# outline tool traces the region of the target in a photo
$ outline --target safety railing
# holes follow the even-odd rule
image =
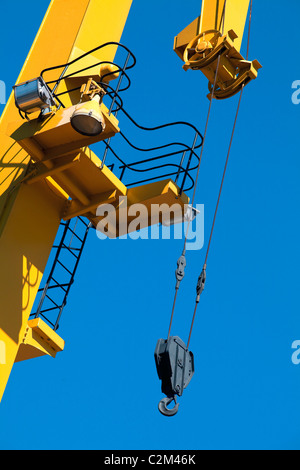
[[[112,146],[110,140],[104,141],[105,149],[103,161],[106,165],[110,166],[127,187],[140,185],[167,178],[173,178],[175,182],[180,188],[180,192],[186,192],[192,189],[195,183],[193,173],[198,168],[199,162],[199,156],[196,151],[202,146],[203,138],[200,132],[191,124],[184,122],[178,122],[170,123],[151,128],[139,125],[129,114],[123,107],[120,109],[133,126],[133,134],[144,133],[153,134],[168,128],[176,134],[185,135],[182,129],[194,131],[190,145],[183,142],[168,142],[155,147],[142,148],[135,144],[121,131],[120,133],[119,146],[122,150],[117,150],[117,136],[114,137],[114,145]],[[120,152],[126,156],[126,162],[124,157],[120,158]],[[141,155],[150,155],[146,158],[141,158]],[[131,162],[128,161],[130,157]]]
[[[170,141],[153,147],[140,147],[135,143],[122,131],[112,139],[103,141],[104,149],[102,160],[102,166],[107,165],[127,187],[140,185],[172,177],[182,193],[190,191],[195,185],[194,173],[199,165],[199,157],[197,152],[203,143],[203,137],[196,127],[186,122],[177,122],[169,123],[150,128],[138,124],[125,109],[121,94],[130,88],[131,80],[127,73],[137,63],[134,55],[124,46],[118,43],[110,42],[88,52],[69,63],[46,69],[41,72],[41,77],[54,70],[62,69],[61,75],[55,80],[46,82],[49,89],[57,101],[64,107],[63,96],[67,93],[78,91],[80,86],[58,94],[60,81],[70,78],[76,74],[102,65],[109,64],[114,66],[114,72],[120,72],[114,88],[103,80],[110,74],[106,74],[98,84],[104,87],[106,92],[105,102],[110,114],[117,116],[120,111],[133,129],[132,134],[139,138],[141,133],[143,142],[145,135],[149,135],[152,141],[158,134],[161,141],[163,132],[171,131],[172,135],[180,135],[186,137],[189,130],[189,145],[185,142]],[[83,251],[91,225],[80,216],[70,221],[61,223],[60,229],[48,263],[49,269],[42,281],[42,286],[32,311],[31,318],[41,317],[56,331],[59,327],[61,318]],[[78,62],[88,55],[101,49],[117,46],[119,52],[123,53],[123,66],[113,62],[99,62],[88,67],[68,74],[68,68]]]
[[[139,125],[125,109],[122,94],[130,88],[131,80],[127,72],[136,65],[136,59],[132,52],[124,45],[114,42],[108,42],[80,56],[69,63],[45,69],[41,73],[42,79],[50,71],[62,69],[62,73],[58,79],[46,82],[53,95],[64,108],[63,96],[79,90],[80,86],[57,94],[60,82],[69,78],[79,73],[84,72],[96,67],[109,64],[113,66],[113,71],[102,76],[98,84],[106,90],[104,101],[110,113],[117,117],[120,110],[134,128],[133,133],[140,132],[151,133],[151,140],[154,139],[154,132],[170,128],[179,135],[184,135],[183,130],[191,129],[195,133],[189,144],[182,142],[170,142],[159,146],[144,148],[139,147],[121,131],[120,136],[128,146],[123,150],[126,155],[126,160],[115,147],[116,140],[114,136],[114,146],[111,145],[111,139],[104,141],[105,148],[102,159],[102,165],[106,164],[116,172],[122,181],[126,179],[125,185],[130,186],[144,184],[161,179],[173,177],[181,192],[187,192],[194,187],[193,172],[198,168],[199,158],[196,152],[201,146],[203,141],[201,133],[192,125],[186,122],[178,122],[170,123],[151,128]],[[102,49],[107,49],[112,47],[118,48],[118,56],[123,65],[116,62],[101,61],[87,67],[68,74],[68,68],[86,57]],[[107,83],[107,77],[118,72],[118,80]],[[141,154],[151,155],[147,158],[140,158]]]

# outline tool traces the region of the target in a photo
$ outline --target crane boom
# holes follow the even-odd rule
[[[11,134],[19,128],[23,123],[14,102],[14,98],[12,93],[0,120],[0,158],[1,162],[0,183],[0,254],[1,266],[0,275],[1,297],[0,324],[0,342],[2,351],[0,369],[0,400],[4,392],[10,373],[20,351],[20,345],[28,344],[28,349],[37,350],[36,354],[49,354],[53,356],[64,347],[61,338],[41,321],[28,324],[30,314],[61,219],[68,196],[51,178],[38,180],[33,184],[25,184],[23,180],[31,171],[30,165],[31,151],[23,147],[6,132],[9,125]],[[17,81],[18,84],[39,76],[42,68],[51,67],[57,64],[70,62],[74,58],[109,40],[119,42],[133,0],[52,0],[47,12]],[[82,64],[82,69],[102,59],[103,51],[86,58]],[[105,55],[105,61],[113,61],[117,47],[112,47]],[[65,94],[65,103],[71,106],[75,95]],[[57,71],[49,71],[47,80],[57,79]],[[61,92],[65,91],[66,84],[61,82]],[[74,75],[71,80],[75,81],[78,77]]]
[[[148,211],[144,223],[148,227],[153,206],[165,203],[169,207],[176,202],[179,207],[179,218],[174,216],[174,220],[181,220],[189,198],[177,184],[179,176],[187,178],[189,166],[200,134],[195,127],[196,135],[193,147],[185,147],[182,160],[189,149],[190,156],[187,168],[171,164],[179,170],[174,183],[171,179],[128,187],[90,150],[89,145],[105,140],[108,150],[110,139],[120,132],[119,123],[114,113],[103,104],[102,99],[108,91],[110,80],[117,78],[120,71],[112,67],[119,43],[133,0],[52,0],[11,95],[0,120],[0,278],[1,298],[0,321],[0,396],[1,400],[14,363],[43,355],[54,356],[65,348],[63,339],[40,318],[29,319],[60,223],[79,216],[87,218],[95,228],[102,220],[97,211],[98,207],[110,203],[115,204],[119,225],[115,232],[108,227],[109,236],[114,237],[129,232],[128,217],[121,231],[121,219],[134,203],[142,203]],[[240,53],[241,44],[250,0],[203,0],[201,15],[175,38],[174,50],[184,62],[184,69],[201,70],[211,84],[217,74],[217,86],[214,97],[222,99],[231,96],[257,75],[260,63],[245,61]],[[35,87],[41,87],[48,97],[49,101],[39,95],[43,107],[37,108],[30,102],[26,105],[17,98]],[[76,129],[75,120],[80,123],[83,115],[87,122],[97,123],[99,130],[94,134]],[[123,162],[123,172],[141,161],[127,165]],[[220,56],[220,69],[215,65]],[[63,104],[58,98],[63,95]],[[170,147],[173,143],[158,148]]]

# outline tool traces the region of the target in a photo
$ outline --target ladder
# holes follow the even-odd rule
[[[85,246],[88,234],[92,224],[86,222],[81,216],[63,223],[61,223],[58,237],[59,243],[54,245],[52,249],[52,257],[54,257],[53,263],[44,286],[38,291],[40,295],[36,311],[29,316],[35,318],[41,317],[52,327],[54,331],[58,330],[63,310],[67,303],[67,299],[71,288],[74,282],[75,275]]]

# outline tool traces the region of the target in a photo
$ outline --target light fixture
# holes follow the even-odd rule
[[[14,89],[15,103],[18,109],[26,114],[30,114],[36,112],[55,106],[55,101],[50,89],[45,82],[42,77],[38,77],[38,78],[19,84],[13,87]]]
[[[89,101],[78,105],[75,110],[71,118],[71,124],[74,129],[79,133],[85,136],[96,136],[100,134],[104,131],[105,127],[105,123],[100,107],[101,96],[97,94]]]

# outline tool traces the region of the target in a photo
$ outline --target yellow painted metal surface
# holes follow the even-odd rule
[[[235,47],[237,51],[240,51],[249,6],[250,0],[226,0],[226,11],[224,15],[225,0],[202,0],[202,9],[200,19],[199,30],[198,34],[202,33],[209,30],[216,30],[222,33],[224,27],[224,34],[226,34],[233,29],[237,36],[235,43]],[[222,19],[224,16],[224,25]]]
[[[80,98],[80,91],[64,95],[64,103],[66,107],[47,117],[42,123],[35,119],[30,122],[22,121],[11,95],[0,121],[0,280],[1,295],[0,322],[0,400],[14,363],[43,355],[55,356],[57,352],[63,350],[63,340],[49,329],[40,319],[28,321],[61,219],[68,220],[79,215],[88,218],[98,229],[103,219],[96,209],[111,203],[116,209],[118,219],[117,231],[108,233],[113,238],[153,223],[153,205],[158,206],[156,223],[160,222],[162,205],[168,208],[176,203],[174,218],[184,213],[184,205],[190,201],[171,180],[167,180],[129,189],[109,170],[89,148],[90,144],[112,137],[119,132],[118,122],[102,103],[101,108],[106,123],[105,132],[98,137],[88,138],[75,132],[70,123],[70,119]],[[52,0],[42,25],[18,79],[18,83],[38,77],[42,69],[66,63],[107,41],[119,42],[125,24],[132,0]],[[88,71],[88,75],[79,72],[72,78],[61,81],[58,92],[62,92],[86,83],[86,78],[99,74],[100,66]],[[101,51],[70,68],[68,74],[102,60],[112,61],[116,52],[116,47],[112,47],[105,55]],[[140,219],[140,226],[135,228],[131,225],[137,214],[131,212],[135,204],[142,204],[146,215]],[[58,79],[61,71],[47,73],[46,81]]]
[[[235,39],[235,49],[240,52],[250,0],[226,0],[226,12],[224,16],[224,24],[222,20],[224,11],[225,0],[202,0],[201,15],[198,17],[182,31],[179,35],[175,37],[174,48],[180,58],[183,58],[183,53],[188,43],[195,37],[210,30],[218,31],[222,33],[224,28],[224,34],[233,29],[238,37]]]
[[[133,0],[96,0],[89,3],[75,42],[74,46],[69,59],[69,62],[88,51],[95,48],[102,44],[113,41],[120,42],[122,32]],[[94,64],[100,61],[113,61],[117,50],[117,46],[111,46],[107,49],[98,51],[80,61],[80,68],[84,68]],[[99,65],[97,68],[76,74],[74,77],[89,77],[95,75],[99,75]],[[68,74],[78,71],[78,63],[68,69]]]
[[[32,186],[22,185],[18,188],[18,193],[10,212],[0,239],[0,256],[1,264],[0,275],[1,297],[0,324],[0,340],[6,344],[6,362],[0,366],[0,397],[2,395],[26,328],[28,319],[38,290],[51,248],[53,244],[60,221],[60,214],[66,200],[59,197],[50,189],[45,180]]]
[[[125,199],[121,195],[116,199],[115,210],[115,217],[111,219],[102,214],[99,218],[99,212],[97,211],[93,214],[89,214],[88,218],[91,220],[96,228],[110,238],[114,238],[122,236],[134,231],[142,229],[162,222],[162,213],[170,213],[170,219],[184,216],[186,205],[190,203],[188,196],[184,194],[180,194],[180,189],[173,181],[169,179],[127,189]]]
[[[251,61],[245,60],[240,52],[250,0],[203,0],[201,15],[189,25],[175,38],[174,49],[177,54],[184,62],[183,70],[201,70],[209,81],[210,90],[212,88],[217,69],[218,73],[214,98],[219,99],[224,99],[232,96],[241,90],[241,88],[252,80],[257,78],[258,70],[262,67],[257,60]],[[218,60],[220,56],[220,62],[218,68]],[[212,97],[209,93],[208,98]]]
[[[90,0],[52,0],[26,60],[18,78],[17,83],[18,84],[39,76],[43,68],[49,67],[68,62],[73,49],[82,20]],[[14,103],[14,97],[12,93],[0,119],[0,128],[1,132],[5,133],[8,123],[12,122],[21,123],[23,122]],[[57,79],[57,71],[47,74],[47,80]]]
[[[54,115],[41,122],[37,119],[28,122],[26,121],[15,131],[15,122],[8,126],[7,131],[8,135],[18,142],[23,148],[29,152],[32,158],[36,161],[51,159],[58,157],[100,141],[112,137],[119,132],[118,121],[113,115],[109,115],[108,109],[102,103],[101,108],[106,126],[104,132],[93,138],[84,136],[75,131],[71,125],[70,119],[76,109],[76,105],[70,107],[65,109],[62,108]],[[15,132],[11,133],[12,129]]]
[[[36,318],[36,319],[28,321],[28,324],[25,330],[24,336],[18,350],[17,356],[14,362],[18,362],[47,355],[55,358],[57,353],[64,350],[65,343],[63,339],[40,318]]]
[[[50,159],[64,154],[68,151],[62,142],[60,150],[54,141],[54,150],[45,144],[28,138],[30,146],[22,145],[11,137],[24,123],[19,114],[12,94],[0,119],[0,284],[1,291],[0,330],[1,359],[0,364],[0,400],[4,392],[7,381],[28,327],[28,320],[53,243],[70,193],[75,197],[79,196],[86,203],[91,202],[76,184],[63,175],[65,170],[78,163],[78,153],[58,163]],[[66,63],[71,59],[107,41],[119,41],[131,4],[131,0],[52,0],[17,82],[21,83],[39,76],[42,69]],[[64,95],[65,106],[76,104],[79,100],[76,94]],[[46,81],[57,79],[61,71],[47,72]],[[35,162],[45,160],[40,167],[29,165],[32,158]],[[62,81],[59,89],[60,93],[68,88],[68,84]],[[89,144],[85,141],[74,144],[76,149]],[[58,172],[54,165],[60,165],[61,178],[54,179]],[[112,60],[116,51],[115,48],[105,60]],[[51,152],[45,159],[45,148]],[[35,181],[28,182],[32,176],[36,177]]]

